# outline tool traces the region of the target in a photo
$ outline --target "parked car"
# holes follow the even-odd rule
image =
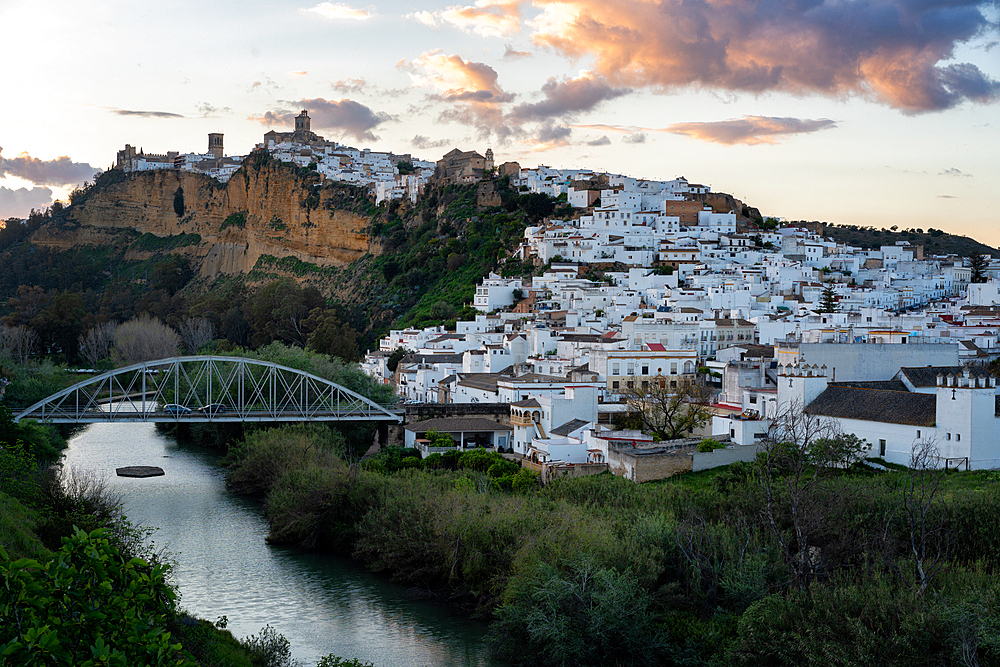
[[[212,416],[219,414],[230,412],[229,406],[219,403],[213,403],[203,406],[197,410],[200,412]]]
[[[163,411],[169,414],[176,416],[180,416],[189,414],[193,411],[191,409],[185,406],[178,404],[167,404],[163,406]]]

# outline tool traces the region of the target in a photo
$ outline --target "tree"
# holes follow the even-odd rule
[[[177,332],[157,319],[145,313],[118,326],[114,335],[113,356],[120,365],[129,365],[174,356],[179,348],[181,339]]]
[[[644,431],[652,434],[663,440],[671,440],[683,437],[695,429],[704,426],[712,416],[708,408],[712,392],[703,384],[693,381],[684,383],[678,388],[667,387],[666,382],[653,380],[651,384],[644,386],[635,386],[626,390],[623,395],[628,406],[628,417]]]
[[[30,356],[37,351],[39,344],[39,339],[34,330],[24,325],[11,326],[5,325],[0,325],[0,356],[8,358],[22,365],[27,363]]]
[[[43,350],[47,352],[62,352],[68,360],[76,357],[79,336],[83,329],[83,320],[87,316],[80,295],[72,292],[66,292],[56,295],[51,303],[38,314],[30,323],[41,339]]]
[[[827,282],[824,287],[821,296],[819,306],[816,312],[821,313],[833,313],[838,312],[839,307],[837,301],[837,297],[835,288],[833,282]]]
[[[943,517],[935,516],[934,509],[935,501],[944,473],[938,466],[940,459],[940,452],[934,439],[922,439],[914,444],[903,490],[902,502],[908,540],[907,548],[912,556],[918,594],[923,594],[929,585],[943,569],[948,549],[948,538]],[[897,573],[902,576],[902,571],[896,566]]]
[[[80,336],[79,343],[79,354],[92,368],[101,361],[109,357],[118,325],[117,321],[108,321],[92,327],[87,333]]]
[[[214,340],[215,336],[215,328],[211,321],[203,317],[196,318],[192,317],[188,317],[180,327],[180,334],[186,351],[190,354],[195,354],[201,346]]]
[[[305,328],[311,331],[307,340],[307,347],[318,352],[338,357],[347,362],[357,361],[361,356],[358,344],[358,334],[356,330],[342,321],[335,310],[316,308],[310,314],[304,324]]]
[[[386,367],[391,373],[395,373],[401,360],[408,354],[408,350],[400,346],[395,349],[387,358]]]
[[[816,539],[824,532],[831,495],[824,482],[832,470],[848,466],[858,460],[868,448],[868,443],[851,434],[843,434],[835,420],[804,411],[801,405],[793,403],[774,416],[766,432],[756,463],[764,496],[764,517],[774,534],[792,573],[792,583],[804,590],[822,567]]]
[[[969,265],[972,272],[970,281],[973,283],[986,283],[988,278],[987,274],[988,264],[987,260],[983,254],[975,252],[969,256]]]
[[[257,292],[249,301],[247,320],[252,330],[251,343],[255,348],[277,340],[300,346],[305,346],[310,332],[304,324],[313,309],[326,307],[325,300],[316,287],[311,286],[300,288],[292,278],[284,278],[270,283]]]

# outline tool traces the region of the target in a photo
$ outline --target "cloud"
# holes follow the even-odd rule
[[[112,109],[112,112],[121,116],[131,116],[149,118],[185,118],[185,116],[176,113],[160,111],[124,110],[126,109]]]
[[[937,175],[942,176],[967,177],[972,177],[972,174],[967,173],[963,172],[956,168],[947,168],[942,171]]]
[[[444,139],[432,141],[427,137],[419,134],[414,136],[410,142],[417,150],[426,150],[436,148],[441,148],[446,147],[452,143],[449,139]]]
[[[603,146],[610,145],[612,142],[610,138],[606,135],[604,135],[597,139],[585,142],[587,146]]]
[[[938,195],[937,198],[946,199],[958,199],[958,197],[951,195]]]
[[[972,64],[951,62],[958,47],[976,37],[996,32],[984,0],[863,0],[840,2],[759,0],[751,2],[661,0],[608,3],[604,0],[531,0],[543,11],[529,22],[534,43],[573,59],[590,58],[597,73],[615,86],[648,87],[661,93],[689,87],[728,91],[758,93],[773,91],[841,97],[861,94],[910,114],[947,109],[968,101],[984,103],[1000,99],[1000,83]]]
[[[441,11],[431,12],[423,10],[406,14],[405,17],[431,27],[437,27],[446,23],[465,31],[477,34],[484,37],[499,37],[520,32],[520,5],[524,0],[477,0],[473,6],[451,6]]]
[[[26,218],[32,209],[39,209],[49,206],[52,202],[52,190],[45,187],[29,189],[25,188],[11,189],[4,187],[0,187],[0,219],[6,219],[11,217]]]
[[[513,100],[515,96],[504,91],[499,84],[497,72],[491,67],[483,63],[468,61],[457,55],[446,55],[436,50],[425,53],[410,61],[402,61],[396,66],[408,72],[415,86],[435,88],[438,92],[431,96],[432,100],[446,102],[452,105],[440,114],[440,120],[457,122],[478,128],[480,136],[495,134],[502,139],[509,136],[512,130],[504,120],[502,105]]]
[[[411,19],[430,27],[438,27],[439,22],[435,14],[427,11],[419,11],[411,13],[405,15],[405,18]]]
[[[505,52],[502,57],[502,60],[508,61],[530,57],[532,57],[532,53],[525,51],[519,51],[514,49],[510,44],[505,44]]]
[[[815,132],[836,127],[836,122],[827,119],[808,120],[804,119],[754,116],[747,116],[741,119],[733,119],[724,121],[676,123],[667,127],[664,131],[688,136],[698,140],[726,145],[741,144],[753,145],[762,143],[773,144],[790,135]]]
[[[376,112],[364,105],[350,99],[328,100],[321,98],[284,102],[297,110],[308,109],[314,129],[329,129],[336,130],[364,141],[374,141],[379,138],[371,131],[383,123],[394,119],[391,115],[383,112]],[[266,111],[262,116],[251,116],[249,120],[254,120],[266,125],[291,124],[298,111],[284,110]]]
[[[67,156],[62,156],[52,160],[41,160],[32,157],[26,153],[22,153],[14,158],[3,158],[0,147],[0,178],[11,176],[23,179],[36,185],[49,186],[66,186],[79,184],[93,176],[99,170],[86,163],[78,163],[73,161]]]
[[[572,132],[571,128],[561,125],[546,124],[540,128],[537,137],[538,141],[551,147],[557,146],[568,145],[568,139]]]
[[[322,2],[314,7],[306,9],[304,11],[316,14],[324,18],[334,20],[368,20],[371,16],[369,11],[353,8],[343,3]]]
[[[307,70],[296,70],[298,71],[293,71],[289,72],[289,76],[292,76],[297,78],[309,75]]]
[[[365,78],[358,77],[360,78],[342,79],[331,83],[332,89],[340,93],[354,93],[361,92],[367,85]]]
[[[197,112],[203,117],[216,117],[220,114],[228,114],[232,112],[231,107],[216,107],[208,103],[198,103],[196,106]]]
[[[632,144],[643,144],[646,142],[647,136],[644,132],[638,132],[636,133],[627,135],[621,139],[623,143]]]
[[[410,61],[401,61],[397,66],[410,73],[414,85],[434,87],[441,91],[444,98],[458,100],[489,101],[495,103],[512,101],[513,95],[504,92],[498,83],[498,74],[493,68],[483,63],[468,61],[457,55],[446,56],[441,51],[429,51]]]
[[[260,88],[269,89],[280,89],[280,86],[271,79],[269,77],[265,77],[263,81],[258,80],[253,82],[250,87],[248,92],[253,92]]]
[[[477,0],[473,6],[453,6],[436,13],[436,17],[465,31],[474,33],[484,37],[502,37],[510,34],[514,34],[520,31],[520,8],[521,0]]]
[[[614,89],[602,80],[585,75],[578,78],[560,81],[551,77],[541,88],[546,99],[536,103],[524,103],[517,106],[511,112],[512,119],[520,122],[531,121],[538,121],[592,110],[602,102],[619,97],[628,93],[629,89]]]

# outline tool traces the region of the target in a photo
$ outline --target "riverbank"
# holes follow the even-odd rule
[[[349,465],[333,455],[309,429],[286,427],[257,436],[251,433],[231,453],[233,486],[260,492],[271,528],[267,539],[355,557],[369,567],[491,621],[494,653],[513,664],[697,664],[776,665],[831,664],[821,656],[843,655],[837,664],[959,664],[963,653],[989,665],[1000,661],[1000,586],[994,576],[1000,566],[1000,536],[982,528],[1000,522],[1000,477],[996,473],[878,472],[859,464],[848,469],[810,464],[805,478],[786,467],[746,464],[642,486],[610,475],[515,486],[501,462],[480,451],[422,461],[408,450],[390,449],[361,464]],[[922,551],[915,558],[910,537],[925,528]],[[925,502],[922,524],[915,523],[916,502]]]

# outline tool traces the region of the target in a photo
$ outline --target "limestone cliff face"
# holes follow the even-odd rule
[[[106,244],[115,230],[130,229],[159,236],[198,233],[202,244],[185,248],[184,252],[201,261],[200,273],[207,278],[222,273],[248,272],[262,255],[292,257],[321,266],[343,266],[368,253],[380,254],[380,246],[371,244],[365,232],[369,220],[363,215],[333,208],[336,186],[320,186],[318,174],[303,174],[288,165],[264,160],[249,162],[225,186],[201,174],[168,170],[134,173],[71,207],[68,212],[71,225],[42,229],[33,238],[34,243],[62,249],[78,245]]]

